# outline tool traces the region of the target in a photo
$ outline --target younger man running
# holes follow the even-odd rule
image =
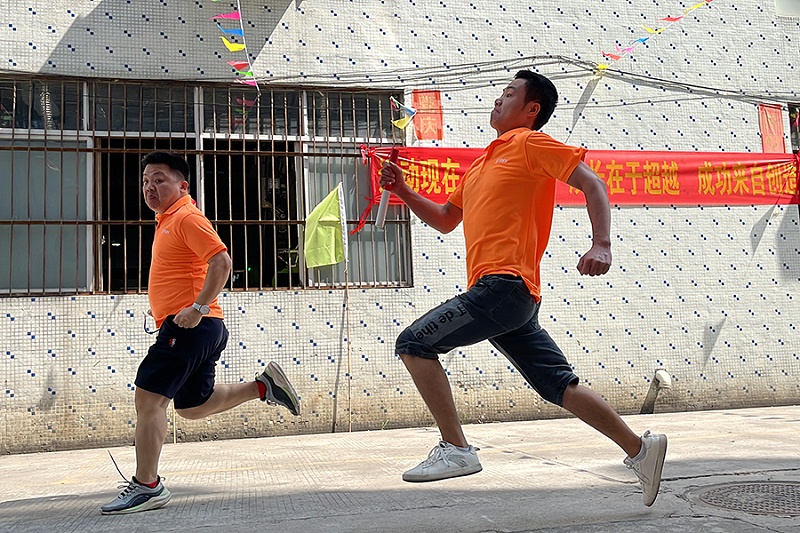
[[[403,474],[404,481],[431,481],[476,473],[482,469],[475,448],[469,445],[463,433],[446,374],[438,359],[438,354],[487,339],[512,362],[523,377],[546,400],[561,406],[614,441],[628,456],[623,462],[636,473],[642,485],[644,505],[651,506],[657,497],[668,437],[646,432],[640,439],[598,394],[582,386],[560,349],[538,322],[541,288],[539,266],[551,231],[556,181],[562,181],[584,192],[593,232],[593,245],[576,265],[580,274],[593,276],[605,274],[611,265],[609,203],[604,182],[582,161],[586,150],[565,145],[538,131],[549,120],[557,100],[557,91],[549,79],[529,71],[520,71],[497,99],[489,121],[498,136],[474,162],[455,191],[443,206],[423,197],[406,185],[399,165],[386,161],[381,172],[381,185],[388,186],[424,222],[443,233],[449,233],[463,220],[469,290],[437,307],[410,325],[396,340],[396,349],[441,431],[441,440],[425,461]]]

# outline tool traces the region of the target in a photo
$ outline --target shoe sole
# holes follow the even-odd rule
[[[420,475],[410,474],[407,472],[403,474],[402,479],[408,482],[424,482],[435,481],[471,475],[482,471],[482,464],[479,464],[460,470],[456,473],[444,473],[437,475],[422,474]]]
[[[300,415],[300,404],[296,392],[280,366],[274,362],[270,362],[267,366],[267,370],[270,376],[277,386],[281,388],[292,400],[294,408],[289,409],[295,417]]]
[[[101,510],[101,514],[105,515],[128,514],[158,509],[163,507],[171,500],[171,494],[165,487],[164,493],[145,502],[135,507],[125,509],[110,511],[105,511]]]
[[[659,443],[663,443],[663,447],[657,457],[656,463],[655,476],[656,481],[655,486],[655,493],[652,500],[648,504],[645,500],[644,504],[649,507],[653,505],[659,493],[662,473],[666,454],[668,441],[666,435],[662,435],[663,439],[661,438],[658,439]]]

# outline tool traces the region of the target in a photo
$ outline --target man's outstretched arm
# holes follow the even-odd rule
[[[612,263],[610,236],[610,208],[606,185],[589,166],[581,161],[567,181],[569,185],[582,191],[586,199],[588,215],[592,226],[593,238],[593,243],[590,249],[579,261],[577,268],[581,274],[593,276],[607,273]]]
[[[402,169],[397,165],[386,160],[381,171],[381,186],[390,188],[393,194],[397,195],[421,220],[442,233],[448,233],[458,226],[462,219],[462,210],[449,202],[442,205],[434,202],[420,195],[405,183]]]

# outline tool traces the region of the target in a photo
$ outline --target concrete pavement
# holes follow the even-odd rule
[[[615,445],[574,418],[466,426],[465,431],[472,444],[479,446],[484,471],[473,476],[416,485],[401,481],[402,472],[420,462],[439,439],[433,428],[280,437],[165,445],[161,473],[174,497],[164,509],[123,516],[100,516],[99,507],[116,496],[118,475],[105,449],[97,449],[0,457],[0,532],[98,532],[135,531],[252,533],[277,531],[289,533],[344,532],[419,533],[445,531],[463,533],[514,532],[800,532],[800,406],[627,416],[626,421],[639,433],[647,429],[668,434],[669,444],[661,493],[653,507],[643,507],[636,477],[622,465],[623,455]],[[110,449],[126,476],[134,471],[134,448],[125,447]]]

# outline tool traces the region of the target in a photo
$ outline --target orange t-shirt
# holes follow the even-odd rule
[[[156,215],[157,225],[153,244],[148,293],[152,314],[159,328],[166,318],[193,304],[204,284],[208,267],[208,260],[219,252],[227,251],[226,245],[222,242],[209,221],[198,208],[193,205],[191,197],[187,195],[176,201],[164,214]],[[223,313],[216,297],[210,304],[210,317],[223,318]]]
[[[541,295],[539,265],[549,239],[553,216],[556,180],[566,182],[585,155],[586,149],[566,145],[541,132],[519,128],[507,132],[493,141],[473,163],[448,201],[463,210],[463,228],[466,242],[468,283],[470,287],[482,276],[493,274],[509,274],[522,277],[531,293],[538,301]]]

